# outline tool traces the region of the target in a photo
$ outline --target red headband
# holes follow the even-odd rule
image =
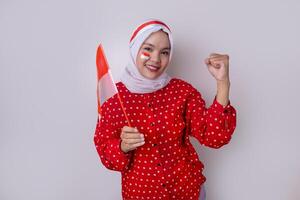
[[[170,32],[170,28],[164,23],[159,21],[151,21],[147,22],[139,26],[134,32],[130,40],[130,42],[132,41],[135,36],[136,36],[138,32],[146,26],[153,24],[159,24],[165,26]]]

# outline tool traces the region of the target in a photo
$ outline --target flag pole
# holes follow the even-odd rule
[[[124,107],[123,104],[121,97],[119,93],[120,92],[117,93],[119,101],[121,105],[123,112],[128,123],[128,126],[131,127],[132,127],[127,115]]]

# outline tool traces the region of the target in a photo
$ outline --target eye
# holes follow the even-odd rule
[[[151,51],[153,50],[149,47],[144,47],[143,49],[150,52]]]
[[[169,52],[167,51],[162,52],[163,55],[169,55]]]

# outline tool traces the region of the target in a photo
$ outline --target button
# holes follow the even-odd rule
[[[160,162],[159,164],[158,162],[157,166],[161,166]]]
[[[228,122],[229,121],[225,120],[225,126],[226,130],[228,127]]]
[[[153,126],[154,126],[154,122],[151,122],[150,125]]]
[[[154,147],[158,145],[156,144],[155,142],[152,146]]]
[[[166,184],[162,184],[163,187],[166,187]]]
[[[224,110],[224,113],[228,113],[228,110]]]
[[[150,108],[152,106],[151,103],[148,103],[148,107]]]

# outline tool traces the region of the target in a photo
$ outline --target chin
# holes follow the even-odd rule
[[[156,74],[154,74],[144,73],[143,76],[149,79],[153,79],[151,80],[158,78],[161,74],[162,73]]]
[[[145,78],[154,80],[154,78],[155,80],[157,76],[156,76],[142,75],[145,77]]]

